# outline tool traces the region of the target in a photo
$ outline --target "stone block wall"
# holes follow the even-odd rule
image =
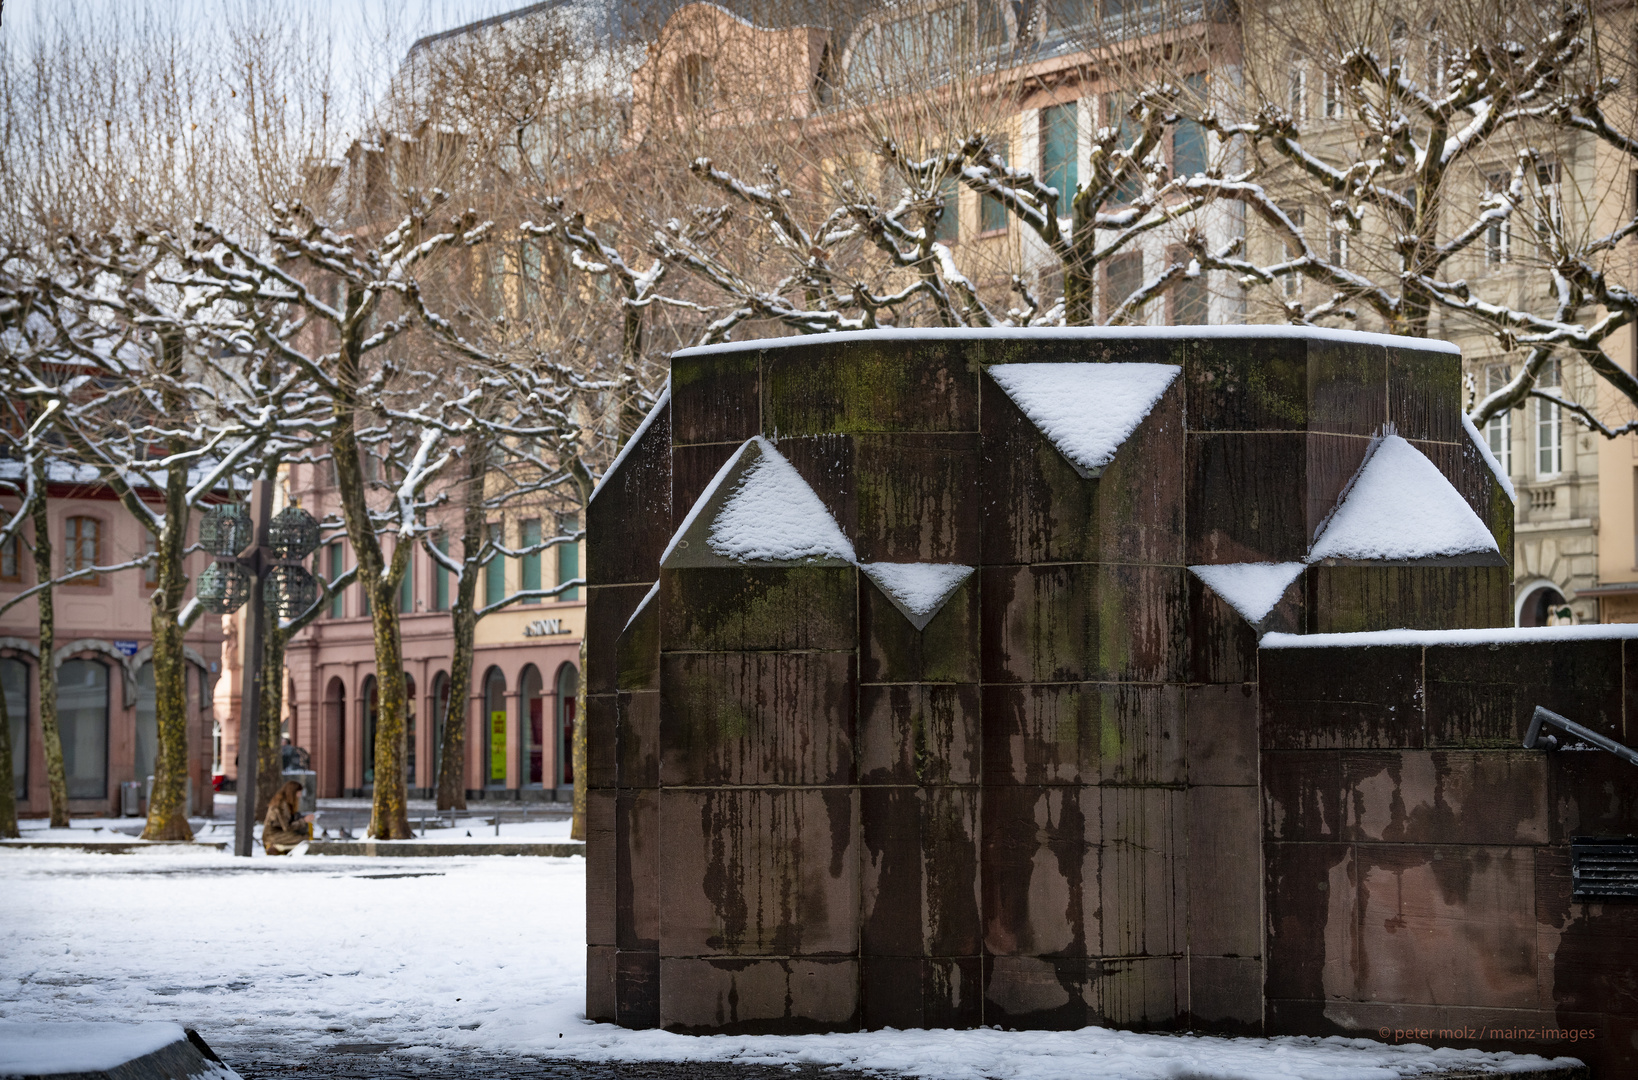
[[[1465,643],[1403,634],[1394,645],[1345,643],[1347,638],[1299,639],[1262,650],[1260,670],[1263,833],[1267,880],[1267,1022],[1271,1033],[1377,1035],[1381,1027],[1486,1032],[1482,1037],[1418,1040],[1581,1056],[1602,1076],[1629,1076],[1638,1065],[1638,906],[1629,901],[1578,901],[1571,898],[1569,841],[1574,836],[1622,837],[1638,834],[1638,772],[1613,755],[1584,745],[1551,753],[1520,748],[1532,711],[1540,704],[1628,745],[1638,742],[1638,716],[1628,687],[1637,686],[1638,638],[1556,636],[1550,632]],[[1563,1028],[1595,1034],[1573,1043],[1541,1036]]]
[[[1323,934],[1342,932],[1331,879],[1359,867],[1343,822],[1394,768],[1483,791],[1541,769],[1540,756],[1473,739],[1509,683],[1468,680],[1469,706],[1441,720],[1456,743],[1429,742],[1424,714],[1455,692],[1431,689],[1429,663],[1379,648],[1315,666],[1326,650],[1258,650],[1261,633],[1498,626],[1510,621],[1511,503],[1460,420],[1460,359],[1450,351],[1364,335],[1250,327],[1232,332],[968,332],[828,336],[677,353],[668,395],[604,482],[590,507],[588,1015],[685,1031],[791,1031],[948,1026],[1192,1028],[1228,1032],[1299,1029],[1334,1007],[1416,979],[1402,955],[1367,982]],[[1310,563],[1255,625],[1188,568],[1206,563],[1300,563],[1387,424],[1431,460],[1497,539],[1499,554],[1394,563]],[[851,543],[852,556],[739,563],[683,546],[723,496],[712,480],[757,435],[771,441]],[[1179,371],[1098,476],[1085,476],[989,373],[994,364],[1166,363]],[[1496,847],[1480,922],[1511,918],[1502,849],[1538,843],[1472,811],[1463,819],[1438,797],[1421,819],[1421,843]],[[871,575],[873,563],[960,564],[973,570],[919,630]],[[1579,686],[1582,674],[1551,666],[1541,686]],[[1557,700],[1514,686],[1517,707]],[[1485,669],[1455,662],[1441,687]],[[1423,754],[1391,768],[1370,754]]]

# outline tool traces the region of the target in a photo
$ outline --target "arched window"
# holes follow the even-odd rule
[[[434,735],[432,747],[433,779],[434,788],[438,785],[441,776],[443,745],[450,705],[450,679],[447,673],[441,671],[435,674],[432,685],[434,725]]]
[[[674,91],[679,115],[685,115],[690,112],[709,112],[713,107],[715,96],[715,77],[714,66],[711,58],[700,54],[691,54],[683,58],[676,69]]]
[[[21,800],[27,798],[27,779],[29,719],[29,675],[26,663],[10,657],[0,660],[0,689],[4,693],[11,737],[13,782],[16,799]]]
[[[362,782],[366,787],[373,786],[375,771],[375,742],[376,728],[379,712],[379,697],[376,677],[372,676],[366,677],[361,695],[363,706],[361,753],[363,764]]]
[[[108,749],[109,687],[108,669],[101,663],[91,660],[69,660],[61,665],[58,676],[59,689],[58,716],[69,798],[74,799],[106,799],[108,795],[107,774]]]
[[[488,787],[504,787],[506,783],[506,734],[505,679],[499,668],[491,668],[485,677],[484,688],[485,720],[482,783]]]
[[[525,667],[520,677],[519,711],[520,721],[520,772],[523,787],[543,787],[546,777],[546,758],[547,739],[545,728],[545,702],[542,695],[542,679],[538,669],[532,664]]]
[[[558,786],[572,788],[576,782],[573,764],[573,745],[575,726],[578,721],[577,710],[577,698],[579,678],[577,669],[571,664],[564,664],[559,671],[557,681],[557,722]]]
[[[136,679],[137,689],[135,728],[135,780],[142,782],[153,773],[157,754],[157,725],[156,688],[154,666],[151,661],[144,663],[138,671]]]

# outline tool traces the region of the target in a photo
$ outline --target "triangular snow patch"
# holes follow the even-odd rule
[[[1262,623],[1284,595],[1291,583],[1305,568],[1304,562],[1287,563],[1249,563],[1190,566],[1190,571],[1254,626]]]
[[[973,572],[973,567],[956,564],[880,563],[860,564],[860,569],[874,582],[918,631],[924,629],[953,593]]]
[[[1181,371],[1178,366],[1146,363],[1018,363],[994,365],[986,369],[999,386],[1084,478],[1097,478],[1113,458],[1116,451],[1143,421]]]
[[[1391,432],[1378,439],[1309,552],[1309,562],[1331,559],[1397,562],[1488,554],[1501,558],[1495,538],[1453,485],[1431,461],[1405,439]]]
[[[852,545],[811,487],[766,438],[756,436],[742,444],[717,473],[682,522],[662,556],[661,565],[667,568],[754,564],[773,565],[851,565],[855,559]]]

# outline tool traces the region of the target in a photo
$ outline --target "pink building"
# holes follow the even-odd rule
[[[151,573],[138,569],[97,575],[54,589],[56,648],[52,657],[40,656],[37,601],[30,599],[0,615],[0,672],[11,724],[14,782],[20,816],[39,817],[49,813],[49,798],[39,710],[38,675],[42,661],[55,662],[59,683],[58,712],[72,814],[103,816],[120,812],[119,784],[130,781],[144,782],[153,770],[157,739],[148,592],[154,582]],[[129,561],[152,549],[148,533],[101,484],[64,482],[48,485],[49,528],[59,573]],[[211,771],[217,750],[212,697],[221,664],[220,619],[206,614],[187,632],[187,721],[192,814],[211,814]],[[15,540],[0,550],[0,604],[34,584],[33,556],[27,544]],[[209,559],[204,555],[189,556],[188,572],[196,576]],[[3,504],[11,512],[17,501],[9,498]]]
[[[464,703],[467,728],[465,785],[468,799],[569,799],[575,782],[569,749],[574,727],[585,603],[576,589],[560,600],[517,604],[478,622],[472,690]],[[372,626],[360,587],[345,589],[321,616],[291,640],[287,651],[286,730],[293,743],[309,750],[322,797],[361,796],[373,790],[376,681]],[[407,758],[411,797],[431,797],[437,784],[438,752],[448,711],[452,631],[448,610],[456,590],[456,581],[417,550],[400,597],[403,654],[413,711]],[[580,577],[580,544],[566,544],[527,559],[496,558],[479,575],[480,606],[523,588],[542,588]],[[490,527],[503,530],[508,546],[518,547],[579,527],[574,515],[522,509],[495,517]],[[321,466],[292,465],[287,472],[288,495],[321,519],[337,510],[338,497]],[[344,535],[328,536],[317,554],[319,571],[332,578],[354,563]]]

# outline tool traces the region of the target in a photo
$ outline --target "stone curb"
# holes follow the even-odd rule
[[[226,850],[229,844],[225,841],[56,841],[8,840],[0,840],[0,848],[80,851],[96,853],[124,854],[148,851],[182,848],[207,848],[219,851]]]
[[[551,857],[585,856],[585,843],[580,841],[533,843],[526,842],[458,843],[422,843],[399,841],[309,841],[307,855],[399,857],[484,856],[528,856]]]

